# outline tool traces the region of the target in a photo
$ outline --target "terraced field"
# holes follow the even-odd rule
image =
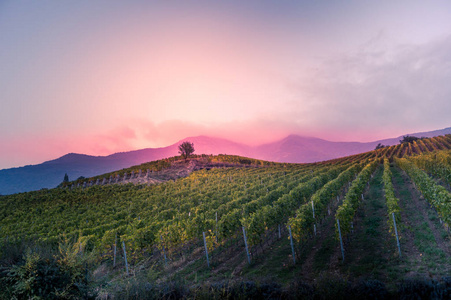
[[[174,158],[151,163],[116,172],[65,184],[60,188],[0,197],[0,242],[4,250],[25,243],[39,243],[51,248],[70,243],[72,252],[79,256],[91,255],[90,268],[86,267],[86,274],[90,273],[94,285],[101,281],[128,281],[131,277],[159,283],[177,278],[189,286],[233,280],[271,281],[285,286],[297,280],[312,284],[325,276],[337,276],[351,281],[378,280],[393,288],[405,279],[425,278],[439,282],[451,273],[451,248],[449,226],[451,222],[451,135],[405,143],[349,157],[311,164],[281,164],[234,156],[196,156],[186,163]],[[2,250],[2,269],[11,270],[11,265],[27,259],[8,260],[8,252]],[[99,291],[109,291],[104,285]]]

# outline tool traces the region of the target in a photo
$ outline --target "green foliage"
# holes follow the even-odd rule
[[[419,140],[419,138],[414,136],[410,136],[406,135],[408,136],[403,136],[403,139],[399,141],[401,144],[404,143],[412,143],[417,140]]]
[[[336,213],[336,217],[340,222],[342,236],[346,236],[351,230],[351,224],[354,218],[355,213],[360,204],[362,194],[371,176],[371,175],[379,164],[379,160],[374,160],[374,161],[366,165],[363,169],[357,176],[357,177],[352,183],[346,195],[342,205],[338,208]],[[336,223],[336,234],[338,238],[338,226]]]
[[[395,233],[394,228],[394,224],[392,218],[392,213],[394,213],[396,222],[399,224],[401,220],[399,204],[398,205],[399,200],[395,196],[392,180],[392,174],[390,170],[390,165],[388,159],[384,159],[384,170],[382,178],[384,185],[384,189],[387,207],[388,209],[388,223],[390,231],[394,236]]]
[[[5,262],[5,257],[3,252],[2,259],[3,271],[0,279],[3,290],[1,296],[20,299],[69,299],[80,298],[92,293],[89,286],[89,277],[87,266],[92,263],[93,259],[92,255],[79,253],[81,248],[78,243],[70,243],[66,240],[59,245],[58,252],[51,248],[31,243],[21,249],[21,258],[13,262]],[[13,245],[8,244],[3,247],[10,247]]]
[[[184,142],[178,146],[178,150],[179,154],[185,159],[185,162],[189,156],[195,151],[194,146],[194,144],[188,141],[186,141]]]
[[[156,185],[107,185],[85,188],[44,190],[0,197],[0,251],[9,257],[9,261],[1,265],[6,267],[1,280],[5,282],[7,298],[16,297],[21,298],[42,297],[46,292],[61,298],[82,294],[88,287],[85,274],[87,252],[106,261],[112,258],[114,243],[120,249],[123,241],[131,266],[143,261],[156,249],[164,249],[169,259],[198,243],[205,231],[209,251],[218,251],[220,247],[236,238],[241,239],[241,226],[245,227],[250,247],[264,241],[264,235],[276,229],[278,224],[291,226],[296,242],[304,241],[312,232],[319,219],[327,215],[328,207],[348,183],[353,181],[335,217],[340,219],[343,235],[347,234],[366,185],[382,157],[391,155],[388,148],[316,164],[280,164],[234,156],[196,156],[209,162],[224,162],[222,168],[205,169],[191,173],[188,177]],[[416,166],[421,165],[429,169],[450,164],[435,152],[424,157],[397,160],[412,178],[417,172],[420,179],[413,179],[422,192],[422,185],[416,181],[425,181],[430,187],[429,177]],[[422,193],[433,203],[444,220],[449,219],[449,193],[437,187]],[[399,219],[399,210],[391,181],[389,161],[385,159],[383,179],[389,215],[393,211]],[[7,244],[24,238],[29,237],[57,248],[57,252],[36,251],[34,247],[21,247],[16,251]],[[177,157],[150,163],[155,168],[165,168],[181,158]],[[148,288],[140,281],[129,284],[139,290]],[[59,243],[63,237],[78,242],[74,243]],[[143,169],[142,165],[129,170]],[[312,201],[315,209],[315,219],[313,215]],[[51,278],[52,286],[47,281]]]
[[[327,213],[327,208],[331,201],[335,200],[338,194],[345,184],[351,181],[356,172],[361,168],[359,164],[354,164],[344,171],[336,178],[328,182],[311,197],[310,201],[302,205],[296,212],[296,216],[289,219],[286,226],[291,226],[292,234],[297,243],[300,243],[306,239],[309,235],[313,234],[314,226],[318,219],[324,217]],[[315,219],[313,216],[313,206],[315,210]]]
[[[451,151],[443,151],[426,154],[409,158],[409,161],[413,162],[416,166],[442,181],[450,186],[451,184]]]
[[[267,230],[285,222],[288,218],[301,204],[305,203],[308,198],[320,188],[329,181],[337,176],[344,167],[345,166],[334,166],[336,167],[325,168],[325,171],[306,182],[302,182],[293,188],[289,189],[289,192],[284,194],[271,204],[264,206],[254,213],[250,215],[246,222],[242,222],[248,233],[249,242],[250,246],[262,241],[262,236],[265,232]]]
[[[426,199],[435,207],[439,215],[448,225],[451,224],[451,193],[444,187],[438,184],[432,179],[423,171],[419,169],[416,165],[405,158],[395,160],[396,164],[407,173],[421,192]]]
[[[375,148],[375,150],[381,149],[385,147],[388,147],[380,143],[378,143],[378,144]]]

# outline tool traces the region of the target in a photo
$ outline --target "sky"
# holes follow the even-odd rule
[[[94,155],[108,155],[116,152],[167,146],[189,136],[208,135],[253,145],[274,141],[291,134],[317,137],[335,141],[372,141],[404,134],[451,127],[451,1],[441,1],[124,1],[62,1],[0,0],[0,169],[39,163],[73,152]]]

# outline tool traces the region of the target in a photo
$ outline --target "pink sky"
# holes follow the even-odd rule
[[[451,97],[451,4],[446,1],[379,1],[365,4],[360,1],[331,4],[297,1],[229,1],[225,4],[206,1],[173,1],[169,2],[127,1],[78,1],[71,3],[48,1],[7,1],[0,3],[0,84],[2,108],[0,112],[0,169],[42,162],[72,152],[101,155],[141,148],[166,146],[188,136],[207,135],[221,137],[253,145],[279,139],[291,134],[314,136],[336,141],[370,141],[414,132],[450,127]]]

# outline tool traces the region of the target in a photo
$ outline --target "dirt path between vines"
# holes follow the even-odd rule
[[[320,260],[329,259],[330,256],[326,258],[328,252],[335,248],[334,246],[338,245],[338,241],[336,241],[334,237],[335,231],[335,220],[334,216],[338,207],[342,202],[343,198],[346,193],[346,189],[343,189],[339,197],[340,201],[338,202],[335,198],[331,200],[330,215],[326,216],[321,224],[317,223],[317,235],[309,244],[309,249],[303,252],[307,252],[301,267],[301,275],[304,281],[313,282],[320,271],[320,266],[315,262],[319,260],[318,256],[321,256]],[[331,259],[332,265],[326,265],[328,270],[341,260],[341,250],[338,252],[333,254]],[[336,269],[334,266],[332,269]]]
[[[441,275],[451,271],[451,245],[449,241],[449,237],[441,226],[437,215],[435,211],[423,197],[413,184],[405,172],[396,167],[392,167],[393,179],[393,183],[395,190],[395,195],[399,198],[401,211],[401,216],[402,224],[399,224],[401,237],[401,250],[404,257],[405,255],[404,263],[399,266],[407,269],[407,276],[414,276],[418,274],[438,279]]]
[[[342,272],[351,274],[356,278],[370,278],[384,280],[387,276],[387,267],[395,257],[396,245],[395,239],[390,235],[387,221],[388,217],[383,190],[382,176],[383,166],[380,164],[369,181],[369,185],[364,192],[364,197],[354,219],[354,232],[349,235],[349,240],[346,244],[345,249],[345,261],[342,267],[340,268]]]

